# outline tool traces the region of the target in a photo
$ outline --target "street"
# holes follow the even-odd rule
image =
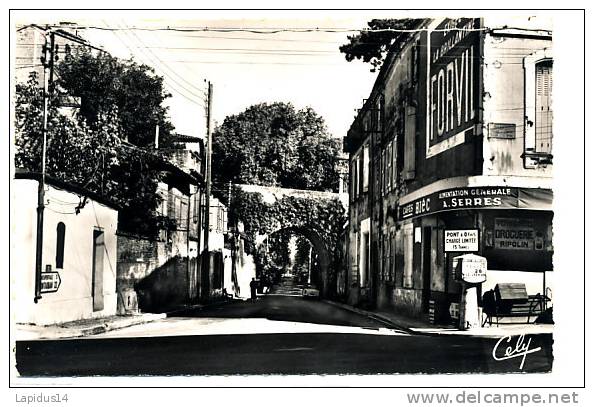
[[[492,354],[498,339],[455,336],[412,335],[377,321],[321,301],[287,296],[266,296],[254,301],[238,301],[178,313],[165,320],[127,328],[83,339],[24,341],[16,342],[17,369],[22,376],[217,375],[290,374],[465,373],[550,372],[552,365],[552,335],[531,335],[529,348],[540,350],[527,354],[521,371],[522,356],[495,361]],[[500,345],[499,355],[504,349],[507,343]]]

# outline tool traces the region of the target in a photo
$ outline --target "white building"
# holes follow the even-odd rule
[[[39,174],[18,173],[12,183],[11,212],[11,315],[17,323],[44,325],[115,315],[117,302],[116,291],[116,233],[118,218],[118,211],[101,198],[60,181],[46,178],[45,207],[44,211],[41,286],[41,298],[35,303],[36,273],[37,202],[39,179]]]

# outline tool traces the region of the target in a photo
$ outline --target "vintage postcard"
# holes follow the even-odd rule
[[[580,33],[581,12],[364,10],[11,10],[10,18],[11,174],[10,175],[11,385],[143,386],[567,386],[583,382],[582,360],[567,355],[574,331],[576,352],[583,348],[583,172],[567,175],[567,169],[580,169],[581,122],[571,131],[577,167],[565,166],[568,81],[580,79],[583,72],[583,47],[567,50],[566,37]],[[582,111],[581,89],[573,96],[575,110]],[[580,56],[568,72],[567,53]],[[565,395],[539,395],[548,404]],[[575,209],[564,206],[569,196],[575,200]],[[578,250],[567,250],[568,236]]]

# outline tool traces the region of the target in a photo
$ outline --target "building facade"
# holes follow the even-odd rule
[[[12,183],[13,203],[11,229],[11,276],[14,318],[17,323],[43,325],[116,315],[116,267],[118,210],[106,200],[80,188],[46,176],[46,187],[42,242],[42,270],[40,278],[41,298],[34,300],[36,289],[36,240],[37,228],[36,221],[39,174],[17,172]]]
[[[401,38],[388,54],[372,90],[345,138],[345,148],[350,156],[350,192],[348,250],[349,303],[372,307],[389,307],[405,314],[438,322],[450,322],[450,306],[459,302],[461,286],[454,278],[454,257],[468,252],[486,257],[488,265],[487,279],[481,290],[492,289],[498,283],[524,283],[529,294],[552,294],[551,281],[553,248],[552,239],[552,35],[547,23],[534,19],[502,22],[487,18],[459,18],[421,21],[417,31]]]

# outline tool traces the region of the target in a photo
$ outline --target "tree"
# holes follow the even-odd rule
[[[56,87],[64,89],[67,93],[81,98],[81,107],[80,112],[86,119],[89,126],[97,130],[99,126],[98,118],[107,111],[115,110],[118,117],[122,135],[131,143],[142,147],[153,146],[155,137],[155,128],[159,124],[160,147],[166,147],[171,144],[174,128],[167,116],[167,108],[162,104],[171,95],[163,89],[163,78],[155,74],[154,69],[146,65],[136,63],[132,60],[122,61],[106,53],[95,55],[83,48],[75,55],[68,54],[56,67]]]
[[[276,102],[271,104],[264,103],[255,105],[236,115],[228,116],[221,125],[216,128],[213,134],[213,178],[222,183],[229,182],[302,189],[336,190],[338,183],[338,176],[335,166],[337,157],[340,150],[338,141],[329,134],[323,119],[310,107],[297,111],[292,104]]]
[[[411,34],[406,32],[390,31],[391,30],[410,30],[415,28],[424,20],[420,19],[406,19],[374,19],[368,22],[369,31],[362,31],[358,34],[347,37],[349,42],[339,47],[340,52],[344,53],[347,61],[352,61],[355,59],[362,59],[363,61],[372,65],[371,73],[380,68],[386,55],[389,50],[394,48],[398,49],[404,44]],[[388,30],[386,31],[373,31],[375,30]]]
[[[93,127],[89,126],[85,117],[81,114],[67,114],[60,111],[57,97],[53,95],[49,99],[47,144],[46,153],[46,174],[70,183],[81,186],[94,193],[107,197],[121,208],[119,229],[146,235],[155,235],[159,221],[154,212],[161,199],[156,191],[160,177],[159,164],[164,159],[161,155],[138,148],[131,148],[122,144],[120,119],[115,111],[115,107],[110,108],[106,105],[97,113]],[[32,72],[28,82],[16,85],[15,116],[15,166],[31,171],[41,172],[43,91],[39,86],[36,73]]]

